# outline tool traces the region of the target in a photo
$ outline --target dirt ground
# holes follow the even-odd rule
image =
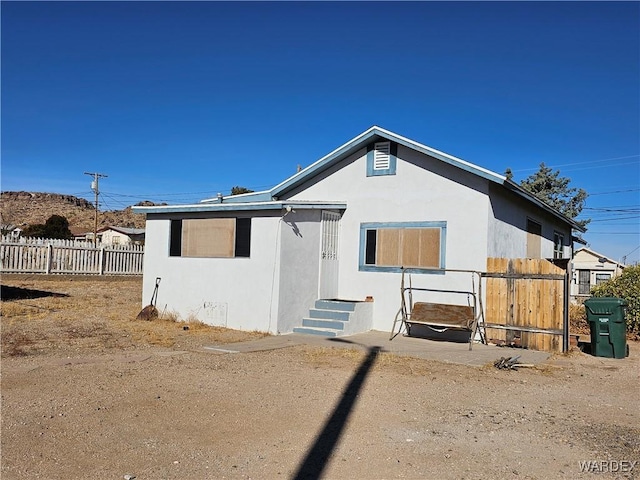
[[[204,479],[247,478],[414,479],[591,478],[594,473],[603,478],[640,478],[640,352],[640,344],[631,341],[630,357],[618,360],[593,357],[579,352],[553,357],[548,363],[516,371],[497,370],[490,365],[480,368],[409,358],[379,352],[301,346],[253,353],[217,353],[202,347],[261,338],[261,334],[205,327],[193,319],[188,323],[165,311],[165,319],[149,322],[134,320],[141,307],[141,280],[137,278],[2,276],[1,451],[1,479]]]

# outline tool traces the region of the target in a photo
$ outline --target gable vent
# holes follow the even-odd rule
[[[386,170],[390,168],[390,142],[380,142],[374,144],[374,155],[373,170]]]

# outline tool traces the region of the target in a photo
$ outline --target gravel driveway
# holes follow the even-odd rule
[[[2,332],[2,479],[123,479],[127,474],[138,479],[309,478],[354,479],[429,478],[593,478],[581,470],[608,470],[597,478],[640,478],[640,448],[639,401],[640,345],[632,341],[630,357],[621,360],[598,358],[576,352],[516,371],[497,370],[492,365],[470,366],[396,355],[379,351],[300,344],[269,350],[229,353],[203,348],[212,345],[228,345],[258,337],[254,334],[222,331],[173,321],[139,322],[132,320],[140,307],[140,281],[75,280],[4,276],[2,284],[61,295],[3,301]]]

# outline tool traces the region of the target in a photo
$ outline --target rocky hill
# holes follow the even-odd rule
[[[71,230],[76,233],[92,231],[94,227],[95,211],[93,204],[84,199],[73,196],[53,193],[27,192],[1,192],[0,197],[0,207],[1,223],[5,225],[9,224],[20,226],[42,224],[52,215],[60,215],[67,218]],[[100,211],[98,217],[98,228],[111,225],[124,227],[145,228],[145,214],[134,214],[130,206],[122,210]],[[144,205],[153,205],[153,202],[139,202]]]

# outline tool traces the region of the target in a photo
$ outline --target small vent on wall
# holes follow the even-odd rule
[[[390,142],[381,142],[375,143],[374,150],[374,159],[373,166],[374,170],[385,170],[390,168]]]

